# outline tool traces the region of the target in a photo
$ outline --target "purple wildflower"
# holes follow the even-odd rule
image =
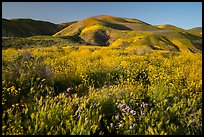
[[[67,87],[67,89],[68,94],[71,90],[70,86],[68,89]]]
[[[119,115],[116,115],[115,117],[118,121],[119,119]]]
[[[121,109],[125,106],[126,106],[125,102],[124,104],[120,104],[119,103],[118,108],[122,108]]]
[[[123,124],[119,124],[119,128],[122,128],[123,126]]]
[[[126,105],[126,106],[125,110],[129,111],[130,109],[130,107]]]
[[[88,118],[85,118],[85,121],[88,121]]]
[[[136,111],[132,110],[129,112],[134,115],[136,115]]]
[[[110,123],[110,126],[113,127],[115,125],[112,123]]]

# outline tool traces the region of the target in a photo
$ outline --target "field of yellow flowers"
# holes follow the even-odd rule
[[[7,135],[102,135],[184,135],[189,135],[202,134],[202,54],[198,53],[184,52],[155,51],[150,53],[146,53],[141,51],[128,50],[117,48],[94,46],[74,46],[56,47],[39,47],[27,49],[17,49],[9,48],[2,51],[2,107],[3,111],[2,118],[2,134]]]

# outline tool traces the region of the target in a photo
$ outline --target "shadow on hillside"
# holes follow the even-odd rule
[[[107,21],[99,20],[104,23],[104,26],[109,27],[114,29],[123,30],[133,30],[131,29],[130,28],[125,26],[121,24],[119,24],[111,23]]]
[[[96,45],[102,46],[106,46],[110,45],[108,41],[109,40],[109,36],[107,35],[106,31],[101,29],[102,30],[98,30],[98,31],[94,33],[94,37],[93,38]]]

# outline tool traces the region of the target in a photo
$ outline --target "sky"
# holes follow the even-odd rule
[[[78,20],[97,15],[109,15],[119,17],[133,18],[138,19],[150,24],[154,25],[169,24],[177,26],[186,29],[202,26],[202,2],[2,2],[2,17],[7,19],[16,18],[31,18],[31,19],[47,21],[58,24],[61,23]]]

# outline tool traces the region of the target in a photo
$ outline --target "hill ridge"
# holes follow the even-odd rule
[[[48,22],[34,20],[32,19],[10,19],[10,20],[2,18],[2,28],[3,36],[10,36],[6,34],[11,31],[15,30],[17,34],[14,32],[13,36],[23,36],[25,37],[39,35],[49,35],[53,37],[53,38],[60,37],[71,40],[74,42],[79,43],[86,45],[109,46],[115,48],[144,48],[150,50],[161,50],[180,51],[187,50],[195,52],[202,50],[202,32],[200,32],[201,28],[193,28],[188,30],[169,24],[156,25],[152,25],[143,21],[137,19],[131,18],[118,17],[107,15],[97,15],[95,16],[88,17],[81,20],[62,23],[56,24]],[[48,32],[46,31],[52,28],[52,32]],[[11,22],[16,22],[14,23],[8,24]],[[13,27],[9,28],[9,25]],[[28,27],[30,29],[24,29]]]
[[[56,24],[46,21],[36,20],[28,18],[22,18],[8,19],[2,18],[2,36],[22,37],[34,36],[39,35],[52,35],[59,31],[60,30],[60,26]]]

